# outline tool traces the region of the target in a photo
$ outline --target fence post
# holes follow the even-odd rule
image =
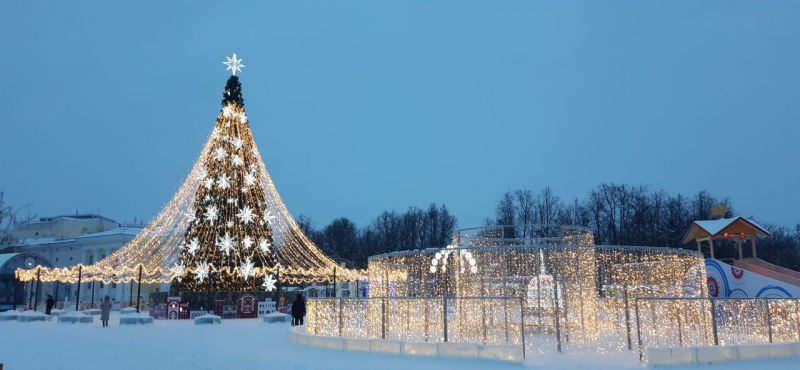
[[[562,348],[560,326],[560,319],[559,296],[558,294],[559,290],[559,280],[555,279],[554,283],[555,287],[554,292],[554,305],[556,333],[557,347],[558,352],[562,352]]]
[[[520,298],[520,314],[521,338],[523,357],[524,360],[526,357],[525,334],[525,326],[524,303],[524,298]],[[508,336],[508,332],[506,332],[507,337]]]
[[[678,332],[679,346],[683,347],[683,342],[682,323],[680,313],[680,309],[676,307],[676,315],[678,328]]]
[[[795,302],[796,320],[796,325],[797,331],[798,341],[800,341],[800,304],[798,304],[798,298],[793,301]]]
[[[429,341],[429,306],[427,302],[425,302],[424,305],[424,341],[427,342]]]
[[[443,340],[444,342],[448,342],[448,328],[447,307],[447,297],[443,295]]]
[[[625,311],[625,319],[627,339],[628,350],[632,350],[631,326],[630,320],[629,303],[629,299],[627,286],[623,286],[623,291],[624,295],[623,296]]]
[[[712,329],[714,344],[714,346],[719,345],[718,332],[716,313],[716,303],[715,299],[711,298],[710,300],[711,304],[711,311]]]
[[[382,339],[386,339],[386,298],[381,298],[381,337]]]
[[[766,317],[768,333],[768,337],[769,343],[773,343],[773,333],[771,325],[772,324],[769,299],[765,299],[766,307]]]
[[[81,282],[82,274],[82,265],[79,265],[78,277],[76,295],[76,302],[75,311],[79,311],[80,295]]]
[[[343,314],[344,302],[344,298],[340,298],[339,301],[339,334],[340,338],[342,336],[343,326],[344,325],[343,320],[344,315]]]
[[[508,316],[508,307],[507,300],[503,300],[504,306],[504,323],[506,339],[506,343],[510,341],[509,333]]]
[[[644,356],[642,339],[641,334],[640,322],[639,305],[639,298],[635,298],[635,313],[637,333],[637,340],[638,344],[639,356],[640,361],[643,361]]]

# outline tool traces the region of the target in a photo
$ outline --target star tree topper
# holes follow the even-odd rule
[[[226,57],[227,61],[223,62],[227,67],[226,70],[230,70],[234,76],[238,73],[236,72],[241,72],[241,68],[247,67],[242,63],[243,59],[238,59],[236,53],[233,53],[232,57]]]

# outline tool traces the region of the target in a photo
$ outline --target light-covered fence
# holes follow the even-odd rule
[[[644,356],[646,348],[657,347],[677,347],[792,342],[800,342],[800,298],[733,298],[711,299],[689,298],[636,298],[634,315],[637,341],[640,355]]]
[[[525,320],[522,299],[509,297],[371,297],[369,298],[310,298],[307,303],[308,309],[306,328],[307,333],[315,335],[397,340],[408,342],[505,344],[524,345],[524,326]]]

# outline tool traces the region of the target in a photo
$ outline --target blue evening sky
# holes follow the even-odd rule
[[[549,184],[564,200],[584,196],[599,182],[638,184],[689,194],[705,189],[720,197],[731,197],[738,213],[785,226],[800,222],[800,143],[800,1],[415,1],[53,1],[5,0],[0,5],[0,185],[13,205],[32,203],[31,211],[43,215],[96,211],[120,220],[149,219],[167,202],[197,156],[215,120],[227,73],[221,61],[236,51],[247,66],[241,75],[250,124],[271,174],[292,213],[310,215],[318,228],[338,216],[348,216],[362,226],[381,211],[444,202],[458,217],[461,228],[482,223],[505,190],[526,187],[536,191]]]

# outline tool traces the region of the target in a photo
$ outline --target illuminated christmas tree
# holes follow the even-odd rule
[[[208,146],[201,159],[202,166],[196,174],[199,185],[195,192],[193,209],[189,209],[190,221],[185,233],[178,264],[174,267],[175,279],[172,286],[174,291],[254,291],[264,284],[268,291],[274,287],[274,277],[266,271],[275,267],[277,260],[273,247],[273,234],[270,224],[275,218],[266,206],[264,189],[259,184],[259,159],[245,113],[241,85],[236,74],[243,66],[235,54],[226,63],[232,74],[228,80],[223,94],[222,107],[209,141]]]

